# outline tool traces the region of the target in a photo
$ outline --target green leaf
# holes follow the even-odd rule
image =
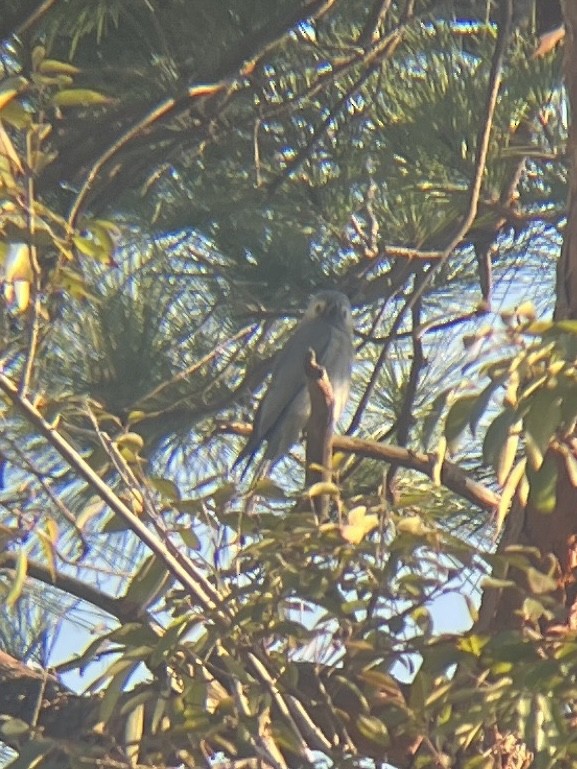
[[[497,511],[495,523],[498,532],[502,527],[510,507],[511,503],[519,485],[525,474],[527,462],[527,458],[522,458],[511,471],[508,476],[501,494]]]
[[[72,239],[74,244],[80,253],[94,259],[99,262],[107,265],[111,264],[111,254],[109,250],[101,245],[102,244],[92,238],[76,235]]]
[[[181,539],[187,548],[198,551],[201,549],[201,542],[198,536],[194,530],[189,526],[184,526],[180,527],[177,527],[176,531],[180,534]]]
[[[445,421],[444,434],[449,446],[453,446],[470,422],[472,414],[479,398],[478,394],[461,396],[450,408]]]
[[[559,330],[565,332],[573,334],[577,334],[577,320],[562,320],[555,322],[554,327]]]
[[[524,419],[525,428],[535,442],[540,451],[544,454],[551,438],[561,423],[561,407],[562,400],[556,389],[541,389],[531,397],[529,407]]]
[[[492,466],[497,470],[501,453],[509,436],[510,427],[517,421],[518,416],[515,410],[507,408],[498,415],[493,421],[487,430],[483,444],[483,462]]]
[[[476,401],[471,411],[469,419],[469,426],[473,435],[475,435],[478,424],[485,413],[496,390],[501,387],[508,377],[504,374],[490,381],[489,383],[476,398]]]
[[[172,580],[163,562],[154,555],[151,555],[144,560],[141,566],[131,579],[124,598],[127,603],[133,604],[143,609],[147,609],[163,596]]]
[[[387,748],[390,744],[390,737],[386,726],[383,721],[373,716],[360,715],[357,719],[356,724],[359,731],[364,737],[373,743]]]
[[[267,499],[275,500],[283,500],[287,498],[286,492],[277,484],[265,475],[264,477],[260,478],[254,486],[254,492],[258,495]]]
[[[558,476],[557,459],[550,451],[545,456],[543,462],[538,470],[534,470],[528,462],[526,469],[529,485],[529,491],[528,504],[532,505],[537,511],[546,514],[552,513],[555,508],[556,502],[556,492]]]
[[[125,751],[128,758],[130,766],[137,766],[140,749],[140,743],[144,734],[144,706],[142,703],[136,705],[130,712],[126,719],[125,734]]]
[[[117,703],[126,686],[127,681],[136,669],[139,663],[128,659],[124,659],[115,663],[116,669],[120,668],[107,686],[99,708],[99,717],[106,725],[111,718]]]
[[[21,719],[6,716],[2,716],[0,722],[0,735],[6,739],[13,740],[22,737],[30,732],[30,725]]]
[[[12,76],[3,79],[0,83],[0,110],[3,110],[12,100],[17,95],[25,89],[28,85],[28,81],[23,76]]]
[[[534,594],[541,594],[553,592],[557,590],[559,586],[557,579],[550,575],[542,572],[531,566],[525,572],[529,588]]]
[[[447,400],[453,391],[453,388],[447,388],[436,396],[430,407],[428,414],[423,421],[421,426],[422,442],[425,449],[428,447],[436,427],[439,422],[443,412],[446,407]]]
[[[39,738],[31,740],[26,740],[18,749],[18,756],[13,760],[3,764],[4,769],[35,769],[39,767],[42,769],[57,769],[62,766],[62,758],[55,756],[53,761],[47,760],[51,753],[55,752],[56,744],[51,740]]]
[[[498,457],[497,468],[497,481],[501,486],[505,483],[514,464],[520,439],[521,425],[519,420],[510,427],[506,438]]]
[[[164,499],[172,502],[180,500],[180,491],[177,485],[171,479],[158,477],[154,476],[150,476],[149,479],[151,485]]]

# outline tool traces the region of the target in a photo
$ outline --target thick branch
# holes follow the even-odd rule
[[[433,480],[438,460],[437,454],[416,451],[388,444],[341,435],[333,435],[333,450],[390,463],[421,473]],[[494,512],[500,501],[499,495],[486,486],[474,480],[455,463],[444,460],[441,471],[441,482],[446,488],[484,510]],[[243,423],[227,423],[226,428],[222,425],[220,430],[246,436],[250,434],[250,425]]]
[[[572,0],[566,0],[563,4],[566,33],[565,58],[565,83],[568,95],[571,115],[568,137],[567,150],[569,161],[569,190],[567,220],[561,256],[558,264],[557,275],[555,319],[577,319],[577,4]]]
[[[314,351],[309,349],[305,363],[305,367],[311,404],[311,414],[307,426],[305,486],[309,487],[318,482],[329,482],[331,475],[332,442],[334,423],[334,393],[325,369],[317,363]],[[321,521],[328,517],[329,497],[324,494],[313,497],[313,505],[317,516]]]
[[[435,454],[414,451],[394,446],[347,436],[334,436],[332,447],[336,450],[378,460],[398,464],[396,465],[422,473],[433,479],[438,458]],[[485,510],[494,511],[499,502],[499,495],[481,484],[471,479],[463,470],[453,463],[444,460],[441,470],[441,483],[450,490]]]

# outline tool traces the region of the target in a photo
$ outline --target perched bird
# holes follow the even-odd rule
[[[247,458],[243,476],[264,440],[267,444],[262,459],[263,471],[267,469],[287,452],[299,438],[308,421],[311,407],[305,370],[305,358],[309,348],[314,350],[317,362],[325,368],[334,393],[334,422],[338,421],[348,398],[353,357],[351,305],[347,297],[338,291],[323,290],[312,297],[301,321],[297,326],[276,359],[268,388],[258,407],[254,418],[252,434],[235,462],[235,466]]]

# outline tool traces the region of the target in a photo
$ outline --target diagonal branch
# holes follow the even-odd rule
[[[193,563],[188,562],[186,567],[169,553],[160,539],[148,529],[140,519],[122,501],[54,427],[47,422],[35,406],[27,399],[20,396],[16,387],[6,375],[0,372],[0,389],[14,406],[60,455],[79,476],[83,478],[112,511],[122,519],[137,536],[165,565],[167,569],[183,586],[207,613],[213,614],[216,620],[226,626],[230,624],[232,617],[219,593]]]
[[[411,299],[411,305],[418,301],[430,284],[435,274],[446,262],[454,250],[461,242],[471,228],[477,216],[489,150],[490,138],[502,80],[505,58],[512,23],[513,11],[513,0],[504,0],[501,6],[502,18],[492,59],[483,120],[479,133],[475,155],[475,171],[469,187],[469,200],[466,212],[449,242],[443,251],[443,256],[435,264]]]
[[[438,464],[437,454],[420,452],[367,440],[345,436],[334,436],[333,445],[335,450],[377,460],[393,463],[426,475],[433,480],[435,476],[435,469]],[[498,506],[500,497],[489,488],[471,479],[458,465],[445,460],[441,467],[440,481],[445,487],[483,509],[493,512]]]

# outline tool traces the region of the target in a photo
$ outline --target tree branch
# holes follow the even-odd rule
[[[16,387],[4,374],[0,373],[0,388],[12,403],[70,466],[75,471],[80,475],[116,515],[120,517],[146,546],[165,564],[167,569],[190,593],[203,609],[225,625],[230,623],[231,615],[223,599],[202,573],[191,562],[187,562],[186,568],[172,555],[166,549],[164,545],[120,499],[79,454],[43,417],[36,407],[28,400],[20,396]]]
[[[333,390],[325,369],[317,363],[314,350],[310,349],[307,354],[305,362],[305,371],[307,378],[309,395],[311,402],[311,414],[307,424],[305,485],[307,488],[318,482],[329,482],[331,475],[332,441],[334,425],[334,408],[335,400]],[[325,493],[313,497],[313,506],[317,517],[319,521],[325,520],[329,513],[329,497]]]
[[[392,463],[421,473],[433,480],[438,457],[434,454],[414,451],[398,447],[352,437],[335,435],[333,441],[333,448],[338,451]],[[499,504],[499,495],[483,485],[473,480],[457,465],[444,460],[441,470],[441,482],[445,487],[483,509],[493,512]]]

